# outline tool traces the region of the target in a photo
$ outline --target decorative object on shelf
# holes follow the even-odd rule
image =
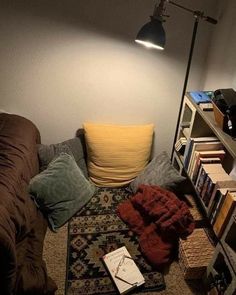
[[[160,0],[159,6],[156,4],[153,14],[151,17],[151,21],[146,24],[141,28],[136,37],[135,41],[147,47],[152,48],[163,50],[165,46],[165,32],[162,23],[165,22],[165,18],[169,16],[165,14],[166,7],[165,6],[166,2],[193,14],[195,20],[193,30],[191,43],[188,60],[183,88],[178,117],[177,121],[179,126],[181,111],[186,90],[188,81],[195,42],[199,21],[201,19],[208,22],[212,24],[217,24],[217,20],[211,17],[205,15],[204,11],[193,10],[185,7],[181,5],[170,0]],[[175,133],[174,139],[174,143],[176,142],[178,127],[177,127]],[[174,148],[174,144],[173,146],[172,151],[171,158],[173,158]]]
[[[214,92],[213,106],[214,116],[215,114],[215,119],[217,123],[223,131],[230,135],[234,138],[236,138],[236,92],[231,88],[229,89],[219,89]]]

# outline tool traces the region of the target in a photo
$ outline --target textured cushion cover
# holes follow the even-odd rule
[[[49,164],[48,168],[33,178],[30,182],[29,191],[33,196],[38,207],[47,215],[50,226],[55,231],[64,224],[80,209],[87,203],[95,192],[95,187],[84,176],[82,172],[76,163],[73,157],[65,153],[62,153]]]
[[[140,184],[153,185],[157,185],[168,190],[173,190],[175,191],[178,185],[184,182],[186,178],[180,175],[178,171],[173,167],[168,156],[166,152],[162,152],[162,153],[153,158],[152,160],[140,174],[131,182],[129,187],[134,194],[137,190]]]
[[[84,126],[88,157],[88,165],[89,177],[97,186],[110,187],[117,187],[125,185],[134,179],[145,167],[149,161],[153,134],[153,124],[141,125],[117,125],[99,124],[85,123]]]
[[[88,177],[87,167],[86,164],[83,146],[80,138],[79,137],[75,137],[75,138],[56,144],[46,145],[42,144],[38,145],[38,152],[41,169],[42,170],[46,169],[48,165],[52,160],[53,158],[63,152],[65,153],[72,154],[77,164],[83,172],[86,178]]]

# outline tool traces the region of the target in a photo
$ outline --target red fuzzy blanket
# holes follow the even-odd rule
[[[129,200],[122,203],[118,206],[118,213],[121,219],[129,225],[132,231],[133,231],[139,235],[139,239],[140,247],[143,253],[152,264],[159,269],[163,267],[165,264],[170,262],[173,249],[177,242],[178,238],[186,238],[194,229],[194,221],[185,202],[179,200],[175,194],[158,186],[140,185],[136,194]]]

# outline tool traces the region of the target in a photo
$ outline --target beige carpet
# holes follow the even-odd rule
[[[44,251],[44,258],[46,262],[49,275],[53,278],[56,283],[58,287],[58,292],[57,290],[56,295],[64,295],[65,293],[66,262],[67,252],[67,224],[60,229],[58,233],[54,233],[48,230],[45,240]],[[202,284],[197,281],[190,281],[188,284],[184,279],[181,270],[177,262],[173,262],[170,267],[169,271],[166,275],[165,273],[166,290],[159,292],[153,293],[152,291],[151,295],[189,295],[193,294],[200,295],[206,294],[200,289],[202,289]]]
[[[58,287],[58,292],[57,290],[56,295],[64,295],[65,291],[66,266],[67,252],[67,235],[68,223],[56,233],[53,232],[48,229],[45,239],[44,246],[44,258],[46,263],[49,276],[55,281]]]

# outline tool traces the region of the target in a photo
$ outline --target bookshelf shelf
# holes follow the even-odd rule
[[[219,139],[223,144],[227,150],[231,155],[234,158],[236,158],[236,141],[231,138],[231,136],[222,131],[222,130],[217,124],[215,121],[215,119],[213,111],[204,111],[192,100],[191,96],[187,93],[186,95],[191,102],[191,103],[195,108],[197,112],[202,118],[206,123],[212,131]]]
[[[236,294],[231,292],[232,288],[236,290],[236,280],[235,276],[236,260],[236,245],[235,241],[236,227],[236,200],[235,200],[230,211],[228,211],[228,215],[222,222],[221,234],[217,233],[216,226],[223,217],[225,212],[225,201],[231,193],[231,191],[236,191],[236,182],[228,175],[233,168],[236,158],[236,141],[223,131],[216,123],[213,110],[209,110],[205,111],[196,104],[188,92],[184,98],[177,134],[177,139],[172,158],[172,164],[181,174],[187,177],[192,188],[192,191],[206,218],[208,227],[213,234],[214,242],[217,244],[214,255],[208,269],[208,275],[214,277],[219,263],[225,266],[226,271],[231,273],[232,278],[228,284],[229,295]],[[201,170],[205,178],[201,181]],[[204,163],[212,165],[211,170],[209,165],[204,166]],[[205,144],[210,144],[207,148]]]

